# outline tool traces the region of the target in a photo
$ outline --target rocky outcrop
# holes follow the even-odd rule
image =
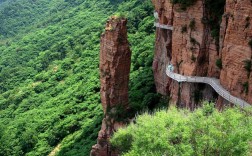
[[[171,58],[172,40],[172,33],[170,30],[162,29],[157,29],[156,34],[155,51],[153,63],[153,67],[155,82],[156,88],[158,93],[160,93],[163,95],[168,95],[169,93],[169,87],[171,83],[171,80],[165,75],[166,66]],[[173,6],[168,1],[158,2],[157,1],[153,1],[156,10],[159,14],[159,22],[162,24],[167,24],[172,25],[173,19]]]
[[[207,24],[201,22],[207,14],[203,0],[198,0],[193,6],[184,11],[180,7],[179,5],[173,5],[170,1],[156,0],[152,0],[155,8],[159,15],[159,23],[173,25],[174,31],[157,28],[156,33],[156,43],[153,67],[157,91],[164,95],[169,95],[171,98],[171,103],[176,103],[181,106],[193,108],[199,102],[199,98],[208,98],[213,99],[216,95],[211,87],[201,84],[179,83],[169,80],[164,72],[167,64],[170,63],[175,66],[175,72],[185,75],[190,76],[190,75],[218,77],[219,71],[215,65],[215,61],[218,57],[218,53],[216,45],[210,34],[210,29]],[[165,87],[166,90],[162,89]]]
[[[101,37],[100,63],[100,72],[101,92],[100,90],[102,104],[104,113],[104,117],[101,129],[98,135],[97,144],[92,147],[91,156],[115,156],[119,154],[112,150],[109,143],[109,139],[113,132],[124,125],[124,122],[122,122],[128,109],[128,87],[130,67],[131,52],[129,46],[127,38],[127,30],[126,26],[127,20],[123,18],[115,17],[111,17],[111,19],[107,21],[105,32]]]
[[[221,0],[215,3],[203,0],[196,0],[195,4],[189,6],[183,11],[179,4],[173,4],[169,1],[161,0],[152,0],[159,17],[158,23],[172,25],[174,31],[157,28],[156,33],[156,39],[155,54],[153,64],[153,69],[157,91],[163,95],[170,96],[171,102],[183,107],[188,107],[193,109],[201,99],[205,99],[218,101],[218,107],[221,107],[220,103],[227,102],[219,97],[216,93],[210,86],[202,84],[178,83],[167,78],[164,71],[168,63],[174,64],[176,73],[188,76],[204,76],[220,78],[221,84],[233,95],[243,99],[249,103],[252,103],[252,78],[251,74],[252,50],[252,0],[241,0],[237,1],[231,0]],[[222,15],[222,22],[218,23],[218,17]],[[217,12],[222,14],[217,14]]]
[[[222,39],[221,56],[223,67],[221,71],[220,79],[222,85],[234,95],[241,98],[245,100],[249,103],[252,103],[252,76],[250,71],[251,69],[251,65],[252,52],[251,48],[248,43],[252,40],[252,0],[241,0],[235,1],[231,0],[227,0],[226,3],[225,13],[223,16],[221,36]]]

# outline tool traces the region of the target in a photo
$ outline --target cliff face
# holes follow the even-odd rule
[[[165,68],[169,61],[171,52],[172,40],[172,32],[168,30],[162,29],[157,29],[156,33],[155,54],[154,53],[153,68],[154,72],[155,84],[158,92],[164,95],[170,94],[169,93],[169,87],[171,83],[171,80],[166,76],[165,72],[166,68]],[[156,9],[159,10],[160,21],[159,22],[163,24],[167,24],[172,25],[173,19],[173,8],[171,4],[167,1],[163,2],[154,3]]]
[[[227,0],[226,5],[226,11],[223,17],[222,26],[222,32],[221,37],[223,38],[223,42],[221,52],[221,56],[223,65],[223,69],[221,71],[220,79],[222,85],[234,95],[240,97],[244,99],[250,103],[252,103],[252,77],[250,72],[251,68],[249,64],[251,62],[252,52],[251,48],[248,44],[252,38],[252,0],[241,0],[237,1]],[[249,70],[244,68],[250,68]]]
[[[211,37],[209,28],[201,22],[206,13],[203,2],[202,0],[198,0],[193,6],[184,11],[181,10],[179,5],[172,5],[169,1],[153,0],[153,2],[155,9],[159,14],[159,23],[173,25],[174,31],[157,28],[156,33],[156,45],[153,66],[157,90],[160,93],[164,95],[170,95],[172,103],[177,103],[178,105],[193,108],[198,102],[198,98],[206,98],[213,99],[214,92],[209,86],[196,84],[182,83],[178,83],[170,80],[165,73],[165,69],[168,63],[175,65],[175,72],[185,75],[214,76],[218,76],[219,72],[217,67],[215,65],[215,61],[218,57],[217,49],[212,38]],[[166,90],[162,89],[165,85]],[[164,82],[166,82],[163,86]]]
[[[215,12],[211,9],[215,6],[209,6],[205,0],[197,0],[196,3],[183,10],[179,4],[172,5],[170,1],[160,0],[152,0],[156,10],[159,15],[159,23],[164,24],[173,25],[173,31],[159,28],[156,29],[156,43],[154,60],[153,64],[153,68],[157,90],[160,94],[171,96],[171,103],[177,103],[178,106],[193,108],[198,104],[200,99],[206,99],[215,101],[219,97],[210,86],[204,84],[178,83],[169,79],[165,73],[165,69],[168,63],[174,64],[175,72],[183,75],[192,76],[203,76],[220,78],[222,85],[234,95],[242,98],[251,103],[252,97],[250,96],[252,92],[252,87],[248,85],[251,81],[250,74],[244,68],[246,61],[251,63],[251,49],[248,44],[252,37],[252,30],[250,24],[252,17],[251,12],[252,6],[250,0],[244,0],[238,1],[228,0],[222,4],[223,6],[217,11],[223,11],[222,23],[218,25],[218,22],[210,24],[212,19],[216,20]],[[223,69],[219,68],[215,65],[217,60],[222,60]],[[247,93],[244,91],[247,84]],[[216,25],[221,27],[216,30]]]
[[[115,17],[113,17],[107,21],[105,32],[101,37],[100,63],[100,72],[101,92],[100,90],[102,104],[104,113],[104,118],[102,123],[102,127],[98,135],[97,144],[92,147],[91,156],[110,156],[117,155],[117,151],[112,151],[109,142],[110,135],[119,128],[123,126],[123,122],[119,122],[119,119],[124,117],[123,115],[125,114],[128,108],[128,87],[130,67],[131,52],[129,46],[127,38],[127,30],[126,26],[127,20]]]

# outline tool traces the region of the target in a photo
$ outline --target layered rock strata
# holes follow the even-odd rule
[[[167,77],[165,73],[166,69],[166,66],[170,60],[172,51],[171,52],[172,46],[172,31],[164,29],[157,29],[156,32],[155,52],[154,56],[153,65],[155,85],[156,85],[157,92],[162,94],[163,95],[168,95],[170,90],[169,91],[169,87],[172,81]],[[159,21],[156,21],[162,24],[169,25],[173,25],[173,8],[172,4],[167,1],[153,1],[155,6],[155,8],[158,13],[159,17]]]
[[[170,1],[162,0],[152,0],[159,17],[159,23],[173,26],[173,31],[157,28],[156,33],[156,39],[155,54],[153,64],[153,68],[156,86],[158,92],[171,97],[171,103],[176,103],[180,106],[194,108],[200,99],[202,99],[218,101],[218,107],[220,107],[220,103],[226,103],[228,102],[220,98],[210,86],[202,84],[178,83],[167,78],[164,71],[168,63],[173,64],[177,73],[189,76],[204,76],[220,78],[221,83],[225,89],[235,96],[245,100],[249,103],[252,103],[252,78],[251,74],[252,54],[252,0],[237,0],[239,1],[228,0],[218,3],[223,5],[223,9],[222,22],[209,24],[213,20],[210,16],[213,14],[207,5],[205,0],[197,0],[196,3],[182,10],[179,4],[173,5]],[[216,25],[220,25],[220,29],[216,31]]]
[[[252,77],[251,73],[252,49],[252,0],[240,0],[236,1],[230,0],[226,0],[225,14],[223,15],[221,27],[221,54],[220,54],[223,66],[220,76],[221,83],[231,94],[235,96],[240,97],[252,105]],[[251,43],[250,47],[249,45],[250,41]]]
[[[127,20],[123,18],[111,17],[111,19],[107,21],[105,32],[101,37],[100,63],[100,76],[101,88],[100,92],[101,96],[101,100],[104,113],[104,118],[102,122],[102,126],[100,131],[98,135],[97,144],[92,147],[91,156],[115,156],[119,154],[112,150],[109,143],[109,138],[118,128],[123,126],[123,122],[119,122],[119,117],[124,117],[123,114],[127,112],[128,106],[128,87],[130,67],[131,52],[129,46],[127,38],[127,30],[126,26]]]
[[[175,72],[189,76],[205,76],[218,77],[219,71],[215,65],[215,61],[218,57],[218,53],[216,45],[210,34],[210,29],[206,24],[202,23],[202,19],[204,19],[207,14],[203,0],[198,0],[192,7],[188,7],[184,12],[179,5],[173,5],[170,1],[158,0],[152,0],[155,8],[159,15],[159,23],[172,25],[174,30],[164,30],[160,28],[157,28],[156,33],[156,43],[153,67],[157,91],[163,95],[167,95],[171,97],[171,103],[176,103],[182,107],[188,107],[193,109],[199,101],[199,100],[204,98],[213,100],[216,95],[213,89],[207,85],[201,84],[179,83],[170,80],[166,75],[164,71],[168,63],[172,63],[175,68]]]

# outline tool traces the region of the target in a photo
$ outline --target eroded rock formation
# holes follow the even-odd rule
[[[222,85],[234,95],[248,101],[248,103],[252,103],[252,76],[250,71],[251,69],[251,64],[252,52],[251,48],[248,43],[252,40],[252,0],[240,0],[236,1],[230,0],[226,0],[226,10],[223,16],[221,36],[223,39],[221,50],[221,55],[223,67],[221,71],[220,79]]]
[[[222,23],[214,23],[210,20],[217,20],[212,17],[213,12],[205,0],[197,0],[196,3],[183,10],[179,4],[173,4],[169,1],[163,0],[152,0],[155,8],[159,15],[159,23],[173,26],[174,31],[156,28],[156,41],[155,54],[153,64],[153,68],[156,86],[158,92],[171,97],[171,102],[183,107],[195,108],[201,98],[214,101],[220,98],[210,86],[203,84],[180,83],[170,80],[165,74],[165,69],[168,63],[175,65],[175,72],[189,76],[203,76],[220,78],[222,85],[234,95],[252,103],[252,85],[248,85],[252,83],[251,73],[243,67],[251,65],[251,48],[248,44],[252,37],[252,33],[251,24],[252,16],[251,12],[252,8],[252,2],[249,0],[241,0],[237,1],[229,0],[223,1],[222,7],[217,11],[221,11],[223,15],[222,19]],[[222,68],[215,65],[217,60],[222,61]],[[224,101],[219,99],[218,101]]]
[[[130,67],[131,52],[129,46],[127,38],[127,30],[126,26],[127,20],[123,18],[111,17],[111,19],[107,21],[105,32],[101,37],[100,63],[100,72],[101,92],[100,90],[102,104],[104,113],[104,118],[102,122],[102,126],[100,131],[98,135],[97,144],[92,147],[91,156],[115,156],[119,154],[112,150],[109,143],[109,139],[113,132],[124,125],[121,120],[124,116],[128,109],[128,87]]]

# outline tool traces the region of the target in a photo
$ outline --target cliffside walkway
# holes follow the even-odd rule
[[[155,22],[154,25],[156,27],[164,29],[173,30],[173,26],[169,25],[166,25]]]
[[[167,67],[166,70],[166,72],[167,76],[168,76],[174,80],[178,81],[179,82],[183,82],[200,83],[205,83],[210,85],[218,94],[231,103],[232,103],[243,108],[248,107],[252,106],[251,105],[245,101],[241,99],[231,95],[230,93],[221,86],[219,79],[206,77],[189,76],[185,76],[178,74],[175,73]]]

